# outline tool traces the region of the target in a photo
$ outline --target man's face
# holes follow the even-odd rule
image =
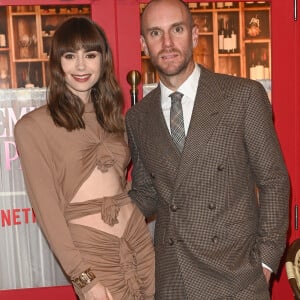
[[[194,66],[193,57],[193,48],[196,47],[198,40],[198,31],[196,27],[191,29],[192,26],[187,13],[182,4],[176,1],[168,1],[154,2],[147,8],[143,16],[142,21],[143,36],[141,38],[142,47],[146,55],[149,55],[153,64],[161,75],[166,76],[174,76],[185,72],[190,66]]]

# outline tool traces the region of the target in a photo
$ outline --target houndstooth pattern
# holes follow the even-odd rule
[[[170,121],[170,124],[171,134],[174,142],[180,151],[181,153],[182,151],[184,146],[185,136],[184,123],[182,106],[181,101],[183,94],[179,92],[175,92],[169,95],[171,98]]]
[[[262,273],[261,262],[264,262],[276,272],[286,244],[286,231],[288,224],[289,180],[273,126],[271,106],[262,85],[256,81],[212,73],[201,66],[201,74],[188,133],[185,139],[184,150],[180,156],[166,127],[161,105],[161,92],[159,86],[128,111],[126,118],[128,140],[133,160],[131,197],[147,217],[157,212],[155,231],[156,273],[156,300],[206,300],[210,299],[227,300],[269,300],[269,292]],[[259,201],[260,205],[255,206],[256,198],[254,183],[263,189]]]

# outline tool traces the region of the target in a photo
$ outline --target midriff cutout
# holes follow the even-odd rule
[[[101,217],[101,213],[98,213],[71,220],[70,219],[69,223],[91,227],[118,237],[121,238],[126,228],[127,224],[134,209],[134,205],[132,202],[121,207],[119,212],[118,219],[118,223],[112,226],[111,226],[103,221]]]
[[[120,194],[123,192],[124,187],[122,187],[122,183],[119,175],[115,168],[110,168],[107,172],[103,172],[96,168],[94,170],[84,183],[81,186],[73,198],[70,203],[82,202],[87,200],[106,197],[109,197]]]
[[[97,206],[93,211],[93,213],[80,217],[69,220],[70,223],[87,226],[109,233],[118,237],[122,237],[128,221],[129,220],[134,208],[134,204],[127,199],[118,200],[118,195],[126,193],[120,179],[119,175],[114,168],[109,168],[107,172],[101,172],[97,167],[95,169],[85,182],[82,185],[68,206],[79,205],[89,204],[87,201],[94,199],[98,199]],[[110,221],[115,218],[114,222]]]

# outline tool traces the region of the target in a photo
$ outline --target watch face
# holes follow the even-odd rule
[[[75,284],[81,288],[82,288],[88,284],[94,279],[95,279],[95,275],[94,274],[91,270],[92,269],[89,269],[84,272],[82,272],[79,276],[79,277],[72,281],[75,283]]]

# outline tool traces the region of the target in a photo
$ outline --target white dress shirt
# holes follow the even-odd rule
[[[193,109],[199,81],[200,73],[200,67],[196,64],[192,73],[186,80],[178,89],[177,91],[182,93],[184,95],[181,101],[182,103],[183,114],[184,120],[185,134],[186,136],[189,126]],[[169,95],[174,92],[168,88],[160,81],[161,93],[161,105],[163,113],[167,126],[170,132],[170,117],[171,99]]]

